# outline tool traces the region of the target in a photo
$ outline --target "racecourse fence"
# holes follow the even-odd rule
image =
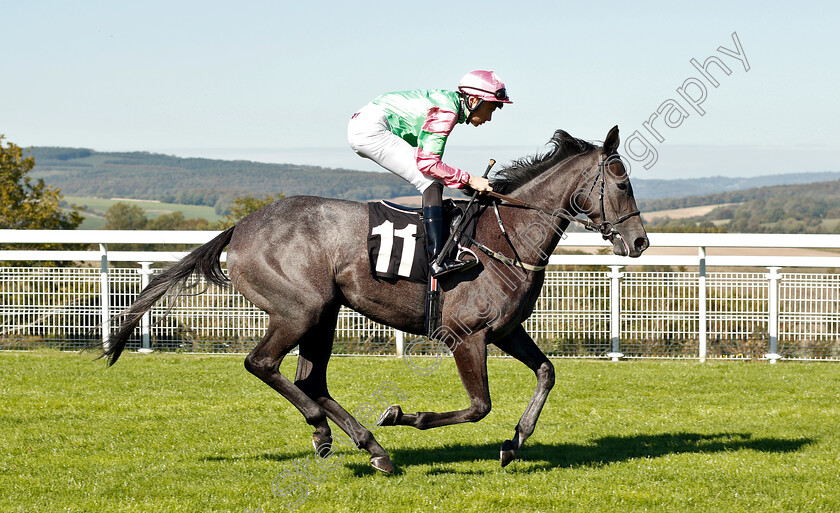
[[[840,256],[840,235],[663,234],[650,235],[652,248],[696,248],[692,255],[644,255],[638,260],[605,255],[552,254],[541,295],[525,328],[548,355],[556,357],[627,358],[761,359],[840,360]],[[0,230],[0,247],[37,243],[98,244],[98,250],[0,250],[0,261],[77,262],[72,266],[57,267],[8,265],[0,268],[0,350],[46,347],[75,350],[108,332],[112,316],[128,306],[156,271],[155,263],[177,261],[185,251],[109,251],[108,245],[135,244],[198,245],[215,236],[216,232],[23,231]],[[143,320],[129,344],[129,349],[226,353],[247,353],[265,332],[268,317],[235,291],[199,283],[197,290],[204,294],[184,295],[172,303],[163,299]],[[367,355],[440,354],[443,346],[379,325],[350,310],[342,308],[335,337],[334,354]],[[606,246],[597,234],[571,233],[559,248]],[[819,248],[825,256],[789,256],[784,249]],[[730,256],[707,255],[707,248],[729,248]],[[758,248],[767,254],[740,254]]]

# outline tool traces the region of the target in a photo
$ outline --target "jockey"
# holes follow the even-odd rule
[[[411,183],[423,194],[423,217],[432,264],[431,271],[434,277],[475,265],[476,261],[455,260],[447,257],[439,264],[433,262],[443,248],[442,194],[443,186],[459,189],[468,187],[480,193],[493,191],[487,179],[448,165],[442,162],[446,141],[456,124],[469,123],[476,127],[491,120],[493,112],[512,100],[508,98],[504,84],[493,71],[477,70],[466,74],[458,84],[458,91],[438,90],[416,90],[388,93],[378,96],[352,116],[348,128],[348,138],[351,148],[358,154],[373,161]]]

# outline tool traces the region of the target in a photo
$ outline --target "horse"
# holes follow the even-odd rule
[[[348,434],[359,448],[369,451],[371,466],[385,473],[394,473],[390,458],[371,433],[328,393],[327,373],[340,306],[345,306],[375,321],[415,335],[424,335],[426,284],[406,281],[379,279],[371,275],[367,247],[368,207],[358,202],[309,196],[290,196],[254,212],[155,277],[119,317],[120,326],[99,349],[110,366],[116,362],[143,314],[166,294],[176,295],[199,275],[208,283],[233,287],[268,315],[267,332],[245,358],[245,368],[293,404],[312,428],[315,451],[322,458],[331,454],[332,434],[327,418]],[[548,258],[571,222],[602,233],[616,255],[638,257],[649,245],[625,166],[616,152],[619,140],[618,127],[613,127],[600,147],[557,130],[546,153],[520,159],[500,170],[491,182],[494,192],[480,197],[480,209],[470,241],[476,243],[479,264],[465,271],[439,277],[441,325],[434,337],[449,347],[471,406],[459,411],[404,413],[398,405],[389,406],[376,422],[381,426],[409,426],[425,429],[481,420],[491,409],[486,358],[489,343],[528,366],[536,374],[537,386],[510,440],[503,441],[499,455],[502,467],[514,460],[532,432],[555,380],[554,366],[521,326],[533,310],[543,283]],[[297,346],[298,360],[294,381],[278,371],[284,357]],[[220,256],[227,246],[227,277],[220,267]]]

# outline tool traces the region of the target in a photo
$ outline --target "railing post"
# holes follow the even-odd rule
[[[611,270],[609,277],[611,278],[610,289],[610,319],[612,350],[607,356],[614,361],[618,361],[625,356],[620,351],[620,306],[621,302],[620,283],[620,279],[624,276],[619,270],[624,266],[609,266]]]
[[[779,305],[778,288],[779,280],[781,276],[778,272],[782,267],[768,267],[769,271],[768,277],[769,281],[768,300],[768,317],[769,353],[764,356],[769,360],[771,364],[774,364],[783,357],[778,353],[778,309]]]
[[[150,333],[150,325],[151,309],[141,317],[141,338],[142,336],[141,349],[142,352],[151,352]],[[152,262],[139,262],[141,269],[137,270],[141,278],[141,290],[144,290],[148,286],[152,272],[151,268]]]
[[[110,289],[108,271],[108,257],[106,244],[99,244],[100,250],[100,259],[101,263],[100,276],[100,291],[101,313],[102,336],[103,348],[108,350],[108,338],[110,334]]]
[[[401,359],[404,355],[404,347],[405,333],[400,330],[395,330],[396,350],[396,356]]]
[[[706,271],[706,247],[698,247],[699,265],[698,296],[698,308],[699,318],[698,322],[699,360],[702,364],[706,361],[707,355],[707,294]]]

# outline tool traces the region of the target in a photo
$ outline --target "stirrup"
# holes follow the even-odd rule
[[[436,278],[454,272],[459,272],[464,271],[474,266],[478,263],[478,258],[472,251],[459,245],[459,251],[455,259],[446,258],[441,262],[433,261],[430,268],[432,276]]]

